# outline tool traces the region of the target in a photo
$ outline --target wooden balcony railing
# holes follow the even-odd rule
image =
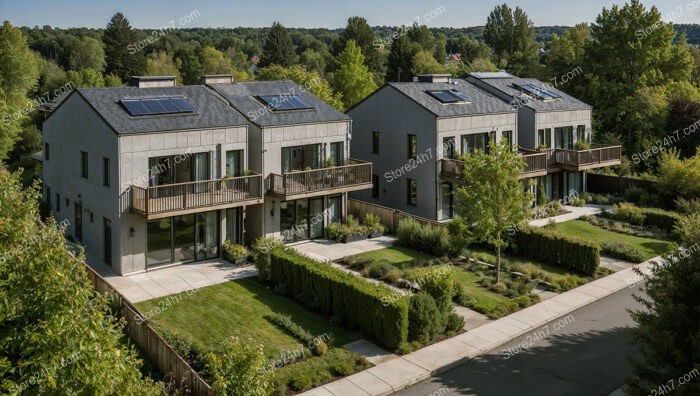
[[[573,171],[578,171],[609,166],[618,165],[621,163],[621,154],[622,148],[618,145],[593,145],[592,149],[580,150],[556,149],[554,155],[554,165]]]
[[[525,167],[520,178],[526,178],[542,176],[546,175],[547,171],[547,155],[543,152],[536,152],[522,152],[520,156],[525,163]],[[452,159],[442,158],[440,162],[440,173],[442,178],[456,182],[460,182],[462,179],[464,166],[463,161]]]
[[[263,180],[260,174],[214,180],[190,182],[144,188],[132,185],[131,200],[132,210],[141,215],[145,216],[148,220],[239,206],[246,204],[261,203],[263,199]]]
[[[281,174],[271,174],[267,179],[267,188],[268,192],[286,199],[317,195],[333,192],[344,192],[372,188],[372,163],[351,159],[347,165],[303,171],[297,171]]]

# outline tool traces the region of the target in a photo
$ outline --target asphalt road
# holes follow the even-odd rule
[[[636,349],[626,344],[625,340],[627,332],[625,326],[634,324],[626,308],[637,309],[641,307],[633,300],[632,293],[641,294],[638,289],[627,288],[621,291],[554,321],[490,352],[441,374],[395,394],[412,396],[449,395],[533,395],[542,396],[557,395],[608,395],[619,387],[631,372],[626,356],[635,353]]]

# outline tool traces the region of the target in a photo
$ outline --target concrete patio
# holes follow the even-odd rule
[[[536,219],[529,221],[529,224],[536,227],[542,227],[547,225],[551,221],[558,223],[564,222],[577,219],[582,216],[587,215],[594,215],[600,213],[603,209],[608,210],[612,209],[612,206],[596,205],[588,204],[582,207],[568,206],[563,207],[571,213],[569,213],[547,218]]]
[[[382,249],[392,246],[396,238],[389,236],[384,236],[376,238],[369,239],[348,243],[339,243],[331,240],[323,239],[303,242],[290,245],[302,254],[320,261],[335,261],[347,256]]]

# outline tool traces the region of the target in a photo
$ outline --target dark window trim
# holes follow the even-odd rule
[[[411,206],[417,206],[418,196],[417,186],[418,184],[416,179],[413,179],[407,178],[407,204]],[[412,186],[415,182],[416,189],[415,187],[415,203],[413,200],[413,195]]]
[[[417,157],[418,148],[417,143],[417,135],[413,134],[407,134],[407,146],[408,144],[407,157],[409,159],[416,159]],[[415,140],[415,152],[412,152],[413,149],[412,140]]]
[[[380,132],[376,131],[372,131],[372,154],[379,154],[380,152]]]
[[[110,172],[111,162],[109,158],[105,157],[103,157],[103,186],[108,187],[110,187]]]
[[[81,151],[81,177],[86,179],[89,177],[88,168],[89,162],[88,153],[84,151]]]

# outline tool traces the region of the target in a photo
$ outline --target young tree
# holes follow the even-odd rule
[[[484,41],[493,49],[495,62],[497,66],[501,66],[508,57],[513,47],[512,43],[515,31],[515,27],[512,10],[506,3],[495,7],[488,17],[484,32]]]
[[[51,219],[46,224],[41,221],[38,207],[39,187],[23,190],[18,175],[0,175],[0,302],[0,378],[0,394],[124,394],[155,395],[164,394],[163,386],[143,378],[139,370],[142,364],[135,350],[124,343],[123,324],[109,314],[107,297],[95,293],[87,277],[83,254],[76,256],[70,252],[64,238],[64,229]]]
[[[491,55],[491,49],[484,43],[474,39],[466,35],[462,34],[458,39],[457,44],[457,48],[461,56],[462,61],[467,64],[472,62],[477,59],[490,59]]]
[[[487,242],[495,247],[497,256],[497,282],[500,282],[501,250],[509,245],[503,237],[508,227],[526,220],[534,198],[530,192],[526,192],[519,178],[524,168],[525,163],[506,141],[496,145],[490,141],[487,154],[479,150],[472,153],[464,155],[460,158],[464,161],[463,186],[458,187],[456,213],[472,226],[472,232],[475,239],[479,241]]]
[[[252,345],[251,342],[244,343],[235,338],[231,338],[222,345],[220,353],[210,352],[206,357],[205,370],[213,379],[212,386],[216,394],[231,396],[266,396],[274,393],[274,370],[268,370],[262,346],[258,345]]]
[[[203,71],[203,74],[232,74],[235,70],[231,59],[226,56],[223,52],[219,51],[213,47],[205,46],[200,52],[199,56]]]
[[[341,94],[345,108],[350,108],[376,90],[377,87],[373,80],[372,74],[364,63],[364,58],[359,47],[352,38],[347,43],[346,47],[339,57],[340,67],[335,73],[334,78],[334,88]]]
[[[559,77],[577,68],[582,67],[585,59],[585,48],[591,38],[590,29],[587,23],[581,23],[574,26],[570,29],[560,36],[553,34],[552,39],[547,45],[548,51],[545,56],[545,62],[547,66],[550,77]],[[579,81],[571,81],[566,84],[581,82],[579,78]]]
[[[261,68],[272,65],[279,65],[283,67],[288,67],[294,65],[296,62],[296,55],[294,45],[286,28],[278,22],[274,22],[265,42],[263,49],[263,55],[260,64]]]
[[[134,46],[137,41],[137,36],[130,26],[129,22],[122,13],[118,12],[110,19],[104,32],[103,39],[105,45],[106,71],[107,74],[116,74],[124,81],[128,81],[132,75],[138,75],[142,74],[145,68],[145,57],[142,51],[137,51]]]
[[[700,365],[700,300],[696,297],[700,286],[700,276],[698,272],[700,265],[700,252],[696,247],[692,250],[681,250],[664,258],[663,262],[652,266],[651,275],[638,273],[645,283],[644,290],[647,297],[635,296],[635,299],[643,305],[643,309],[630,312],[637,325],[629,328],[631,342],[640,348],[641,357],[629,357],[634,374],[627,379],[625,393],[631,395],[647,395],[654,390],[664,389],[662,394],[695,395],[700,394],[700,381],[688,381],[680,385],[677,380],[695,372],[695,376]],[[673,380],[673,390],[666,391],[662,386],[669,386]],[[699,235],[697,228],[694,235]]]

